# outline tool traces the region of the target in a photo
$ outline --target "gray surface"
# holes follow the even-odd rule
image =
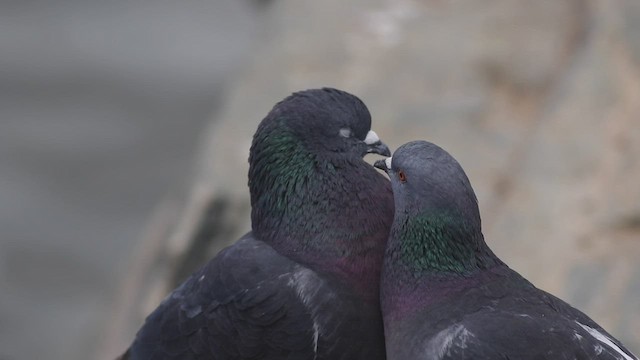
[[[259,15],[250,2],[226,0],[205,2],[188,0],[177,3],[150,1],[134,2],[122,1],[2,2],[0,11],[0,359],[89,359],[98,345],[116,288],[127,260],[152,210],[170,192],[175,193],[188,181],[199,132],[218,103],[231,73],[245,60],[258,27]]]

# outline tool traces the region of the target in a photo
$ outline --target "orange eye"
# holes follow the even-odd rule
[[[399,170],[398,173],[399,180],[402,182],[405,182],[406,181],[406,177],[405,173],[401,170]]]

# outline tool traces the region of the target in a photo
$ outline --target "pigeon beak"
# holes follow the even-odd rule
[[[377,141],[379,142],[373,144],[367,145],[367,153],[373,153],[378,154],[384,156],[390,156],[391,152],[388,146],[380,141]]]
[[[379,140],[378,135],[372,130],[368,132],[366,137],[364,141],[367,146],[367,154],[371,153],[378,154],[384,156],[391,156],[391,152],[388,146]]]
[[[378,160],[374,162],[374,167],[379,168],[377,169],[383,170],[387,174],[389,169],[386,164],[386,159],[382,159],[384,160]]]

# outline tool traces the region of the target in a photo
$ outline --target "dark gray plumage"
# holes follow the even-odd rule
[[[607,359],[626,360],[637,359],[622,344],[586,315],[559,299],[537,288],[503,263],[488,247],[483,238],[477,201],[468,179],[460,165],[445,151],[432,143],[417,141],[401,146],[389,160],[376,162],[376,166],[387,171],[392,183],[395,201],[395,216],[383,266],[381,285],[381,298],[388,360],[435,359]]]
[[[250,152],[249,184],[252,208],[252,231],[223,251],[171,293],[148,318],[125,357],[132,360],[149,359],[385,359],[384,339],[379,303],[379,279],[381,262],[393,215],[393,203],[389,181],[362,159],[368,153],[390,154],[388,149],[370,129],[371,119],[366,106],[353,95],[334,89],[319,89],[295,93],[276,105],[258,127]]]

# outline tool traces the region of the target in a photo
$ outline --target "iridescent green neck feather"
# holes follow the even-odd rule
[[[297,199],[293,198],[296,184],[311,180],[315,161],[315,157],[309,152],[305,150],[301,143],[296,138],[293,132],[281,124],[272,132],[257,132],[260,136],[255,139],[250,161],[251,165],[249,177],[249,182],[253,212],[252,219],[259,224],[265,216],[276,218],[282,218],[290,206],[291,202],[296,202]]]
[[[397,219],[391,231],[391,238],[387,251],[387,261],[392,262],[394,266],[405,271],[418,278],[430,274],[469,274],[478,270],[494,266],[501,263],[488,247],[484,241],[479,224],[475,224],[465,221],[465,217],[450,212],[434,211],[411,216],[404,216],[400,215],[401,219]]]

